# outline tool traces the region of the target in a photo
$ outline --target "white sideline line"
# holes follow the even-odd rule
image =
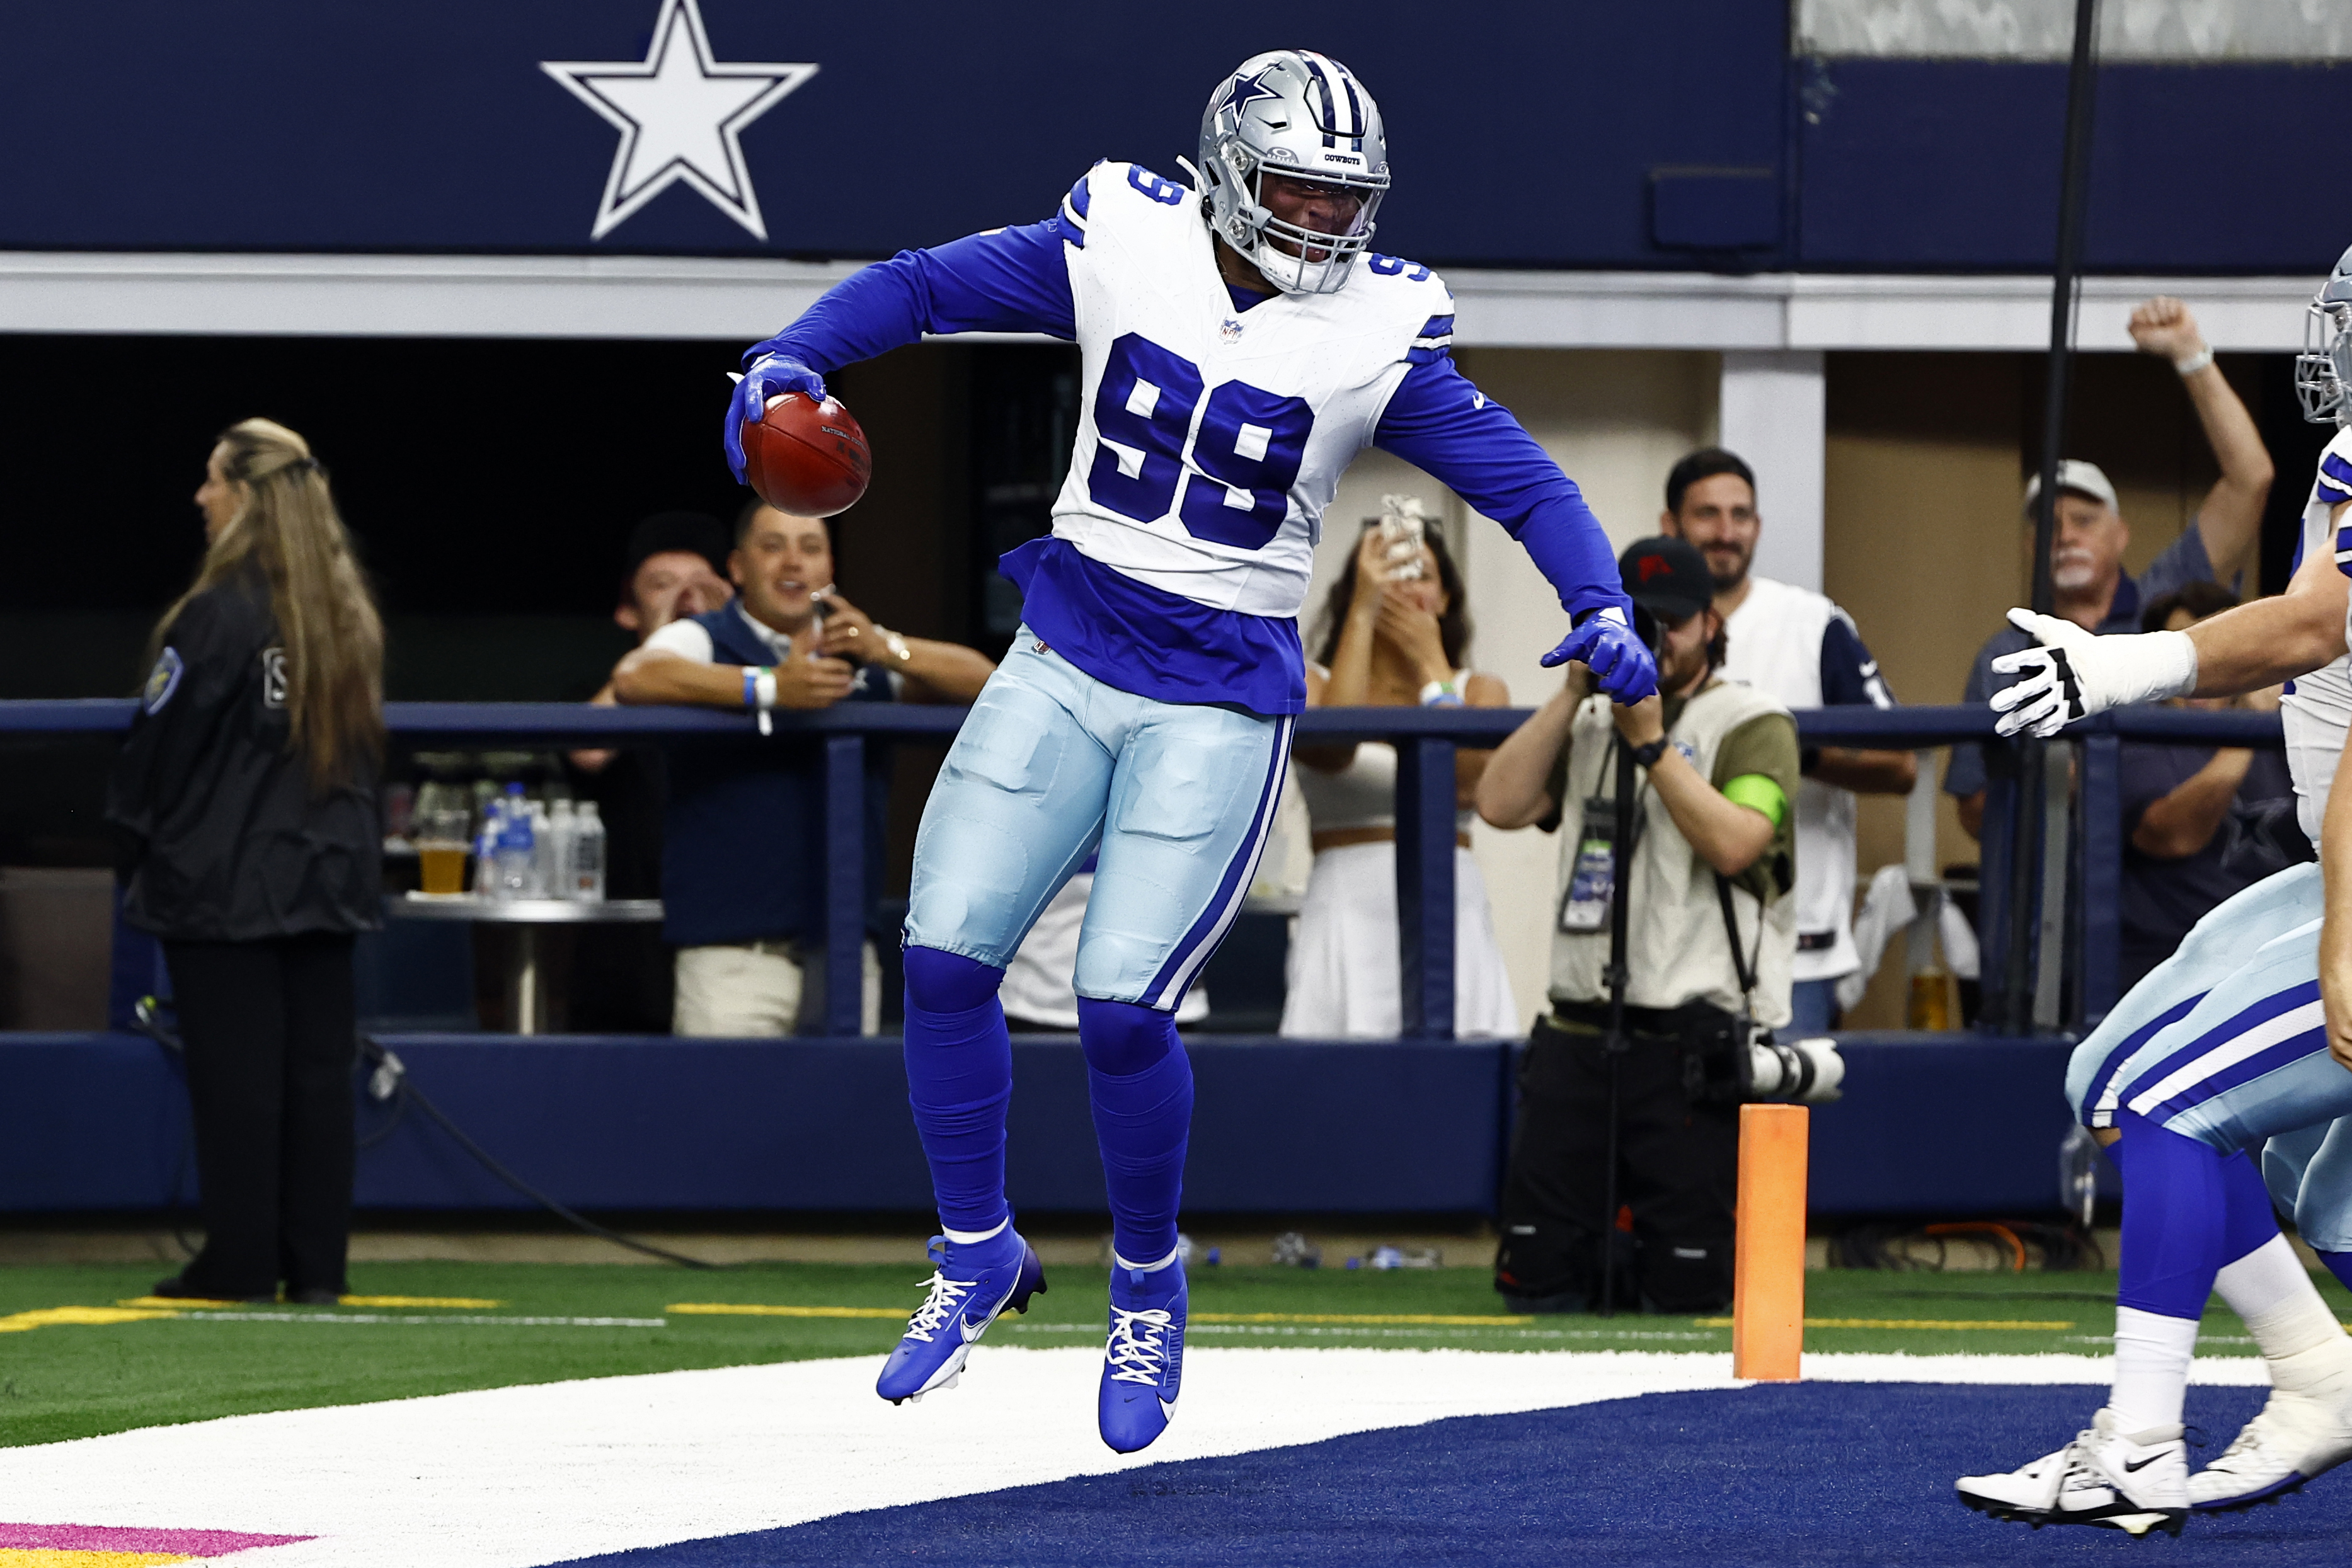
[[[417,1315],[206,1312],[168,1320],[186,1322],[218,1322],[366,1325],[467,1324],[525,1326],[659,1328],[667,1326],[667,1318],[550,1317],[488,1315]]]
[[[1472,1326],[1452,1327],[1409,1327],[1195,1323],[1187,1325],[1187,1339],[1208,1335],[1303,1336],[1344,1338],[1408,1338],[1453,1339],[1487,1337],[1551,1340],[1665,1342],[1720,1345],[1730,1331],[1560,1330]],[[1034,1323],[1023,1322],[1001,1325],[1013,1333],[1106,1334],[1105,1325],[1096,1323]]]

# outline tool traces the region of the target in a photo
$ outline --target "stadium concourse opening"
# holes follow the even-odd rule
[[[11,374],[0,391],[0,458],[15,474],[11,570],[0,584],[0,699],[122,697],[138,687],[155,615],[187,582],[205,543],[192,498],[214,438],[234,421],[261,413],[306,433],[324,462],[385,613],[390,700],[577,701],[593,692],[633,641],[612,622],[625,539],[638,518],[665,510],[703,511],[730,523],[751,496],[725,469],[719,423],[741,344],[690,341],[33,334],[5,339]],[[1076,350],[1054,345],[988,344],[912,348],[836,377],[886,458],[866,497],[836,528],[839,573],[874,620],[911,634],[1002,651],[1018,617],[1018,596],[992,568],[1001,551],[1044,532],[1066,458],[1076,393]],[[96,1028],[104,1020],[109,842],[93,810],[116,743],[110,738],[0,736],[0,906],[11,984],[0,986],[0,1028]],[[885,894],[904,897],[915,824],[944,747],[918,737],[895,748]],[[169,367],[157,387],[123,389],[143,377],[129,367]]]

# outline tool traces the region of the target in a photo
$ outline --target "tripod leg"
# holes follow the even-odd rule
[[[1619,1207],[1620,1055],[1612,1052],[1608,1057],[1608,1113],[1606,1145],[1606,1168],[1604,1176],[1605,1209],[1599,1239],[1601,1254],[1601,1282],[1599,1315],[1614,1317],[1614,1279],[1617,1247],[1614,1240]]]

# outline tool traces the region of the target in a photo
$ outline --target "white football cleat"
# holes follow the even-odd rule
[[[2025,1522],[2037,1529],[2045,1523],[2105,1525],[2137,1536],[2157,1528],[2177,1537],[2189,1511],[2187,1460],[2181,1427],[2175,1426],[2126,1435],[2116,1432],[2111,1411],[2101,1409],[2091,1429],[2080,1432],[2071,1444],[2011,1473],[1961,1478],[1957,1486],[1959,1498],[1968,1507],[1998,1519]]]
[[[2189,1481],[2189,1504],[2199,1511],[2225,1511],[2246,1508],[2299,1490],[2307,1481],[2352,1458],[2352,1355],[2342,1340],[2273,1363],[2274,1387],[2263,1409],[2240,1432],[2227,1450]]]

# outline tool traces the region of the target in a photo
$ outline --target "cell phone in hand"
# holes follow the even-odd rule
[[[1389,496],[1383,497],[1383,511],[1378,524],[1382,547],[1381,557],[1391,580],[1419,580],[1425,575],[1423,559],[1425,515],[1417,497]]]

